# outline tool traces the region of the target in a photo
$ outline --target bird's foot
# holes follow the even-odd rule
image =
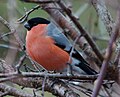
[[[44,74],[45,72],[44,77],[42,84],[42,91],[41,96],[44,97],[44,92],[46,91],[44,91],[46,79],[47,79],[47,75],[48,71],[47,72],[45,69]]]
[[[71,64],[69,63],[67,63],[67,67],[68,65],[67,70],[67,76],[72,76],[73,75],[72,68]]]
[[[21,65],[16,65],[15,68],[17,73],[20,74],[21,74],[21,73],[20,69]]]

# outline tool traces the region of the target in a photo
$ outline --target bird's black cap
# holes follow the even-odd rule
[[[39,24],[49,24],[51,22],[48,20],[40,17],[36,17],[34,18],[33,18],[27,21],[24,25],[24,26],[27,30],[31,30],[31,28]]]

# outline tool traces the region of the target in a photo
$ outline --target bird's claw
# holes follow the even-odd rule
[[[68,65],[67,70],[67,76],[69,76],[73,75],[72,68],[72,67],[70,63],[67,63],[67,67]]]
[[[20,65],[16,65],[15,67],[18,74],[21,74],[20,68],[21,66]]]

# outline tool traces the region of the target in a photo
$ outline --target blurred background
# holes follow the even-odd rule
[[[65,0],[67,5],[68,6],[70,7],[74,15],[78,18],[79,18],[79,21],[84,28],[89,32],[97,44],[101,51],[102,52],[104,52],[108,42],[109,38],[109,37],[108,33],[107,33],[104,25],[97,15],[95,10],[91,4],[88,2],[91,0]],[[20,0],[0,0],[0,16],[1,16],[10,23],[11,26],[16,29],[16,31],[19,35],[20,38],[25,45],[25,40],[26,30],[23,26],[23,24],[20,24],[16,21],[21,17],[29,10],[35,6],[36,6],[36,4],[28,3],[21,2]],[[7,36],[0,38],[0,59],[2,59],[6,60],[7,63],[12,65],[16,65],[20,57],[23,53],[23,52],[18,49],[20,48],[18,44],[18,43],[13,35],[7,35]],[[118,5],[119,7],[119,0],[105,0],[106,4],[106,5],[112,16],[115,21],[116,15],[116,10]],[[29,17],[30,18],[38,16],[49,18],[50,18],[49,16],[44,10],[38,9],[30,14]],[[0,22],[0,35],[11,32],[10,31],[10,30]],[[30,62],[27,60],[26,59],[25,64],[27,64]],[[16,86],[16,87],[20,88],[21,87]],[[45,97],[51,97],[49,96],[51,95],[47,96]],[[23,69],[24,71],[24,68]]]

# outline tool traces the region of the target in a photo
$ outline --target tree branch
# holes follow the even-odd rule
[[[74,23],[78,29],[85,38],[95,53],[102,63],[103,59],[103,57],[99,51],[97,46],[91,37],[88,33],[88,32],[85,31],[85,30],[78,21],[75,17],[75,15],[74,17],[70,9],[66,7],[66,5],[61,1],[57,3],[59,4],[59,5],[66,13]]]
[[[94,80],[99,76],[97,75],[75,75],[71,76],[73,75],[69,76],[64,74],[58,74],[60,73],[56,74],[51,74],[49,73],[46,75],[50,78],[55,78],[64,79],[68,80],[66,79],[72,80],[76,79],[81,80]],[[45,75],[45,73],[43,72],[37,72],[39,73],[31,72],[26,73],[28,72],[21,72],[20,74],[16,72],[12,73],[8,73],[10,74],[6,73],[2,74],[4,73],[0,73],[0,78],[12,77],[12,76],[20,78],[21,77],[44,77]]]
[[[110,37],[113,31],[114,26],[115,24],[109,12],[106,7],[105,2],[105,0],[90,0],[98,15],[100,17],[104,24],[107,30],[108,34],[109,32]]]
[[[113,51],[115,47],[115,42],[117,38],[119,35],[120,20],[120,9],[117,15],[118,17],[116,21],[116,25],[113,32],[111,36],[111,40],[110,38],[109,42],[105,56],[103,63],[101,68],[99,78],[98,76],[97,82],[93,90],[92,97],[97,97],[97,95],[99,91],[103,80],[106,74],[106,71],[110,60],[112,56]]]
[[[22,1],[32,3],[39,3],[43,4],[48,3],[46,4],[50,3],[54,3],[60,1],[58,0],[47,0],[43,1],[39,0],[19,0]]]
[[[29,93],[29,94],[21,90],[19,90],[13,87],[0,83],[0,91],[8,92],[6,93],[12,96],[21,97],[34,97],[34,95],[33,95]],[[37,96],[35,97],[39,97],[41,96]],[[0,96],[1,97],[1,94]]]

